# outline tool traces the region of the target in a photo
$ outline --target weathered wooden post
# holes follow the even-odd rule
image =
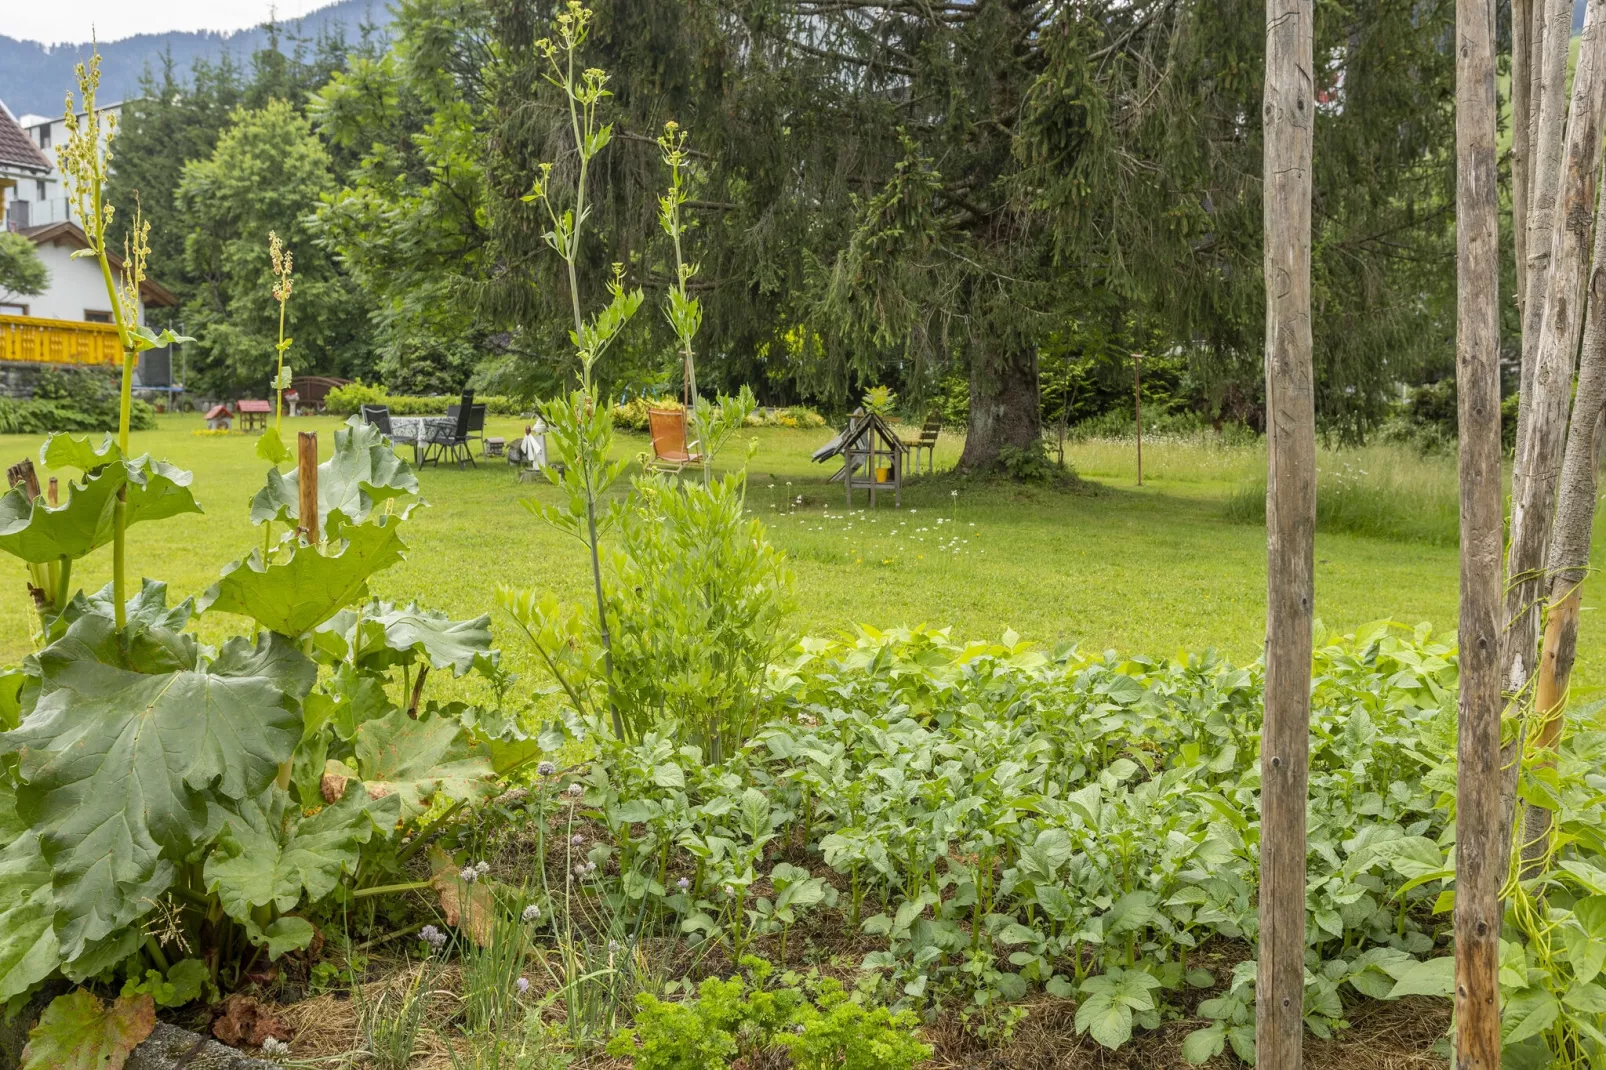
[[[298,496],[299,528],[310,543],[316,544],[320,538],[318,513],[317,438],[316,432],[298,432]]]
[[[1142,486],[1142,434],[1141,411],[1141,353],[1132,353],[1134,364],[1134,390],[1137,445],[1137,485]]]
[[[1263,192],[1266,323],[1265,362],[1269,467],[1267,492],[1268,590],[1264,719],[1261,754],[1261,821],[1257,1006],[1257,1062],[1272,1070],[1300,1070],[1302,1057],[1309,699],[1311,672],[1316,488],[1313,362],[1310,311],[1311,216],[1314,85],[1312,0],[1267,0],[1266,72],[1263,113]]]
[[[1502,840],[1500,723],[1503,707],[1499,660],[1502,603],[1501,560],[1503,541],[1499,360],[1499,266],[1494,33],[1494,0],[1457,0],[1456,65],[1458,296],[1457,370],[1460,497],[1460,649],[1455,930],[1456,1070],[1497,1070],[1501,1049],[1498,977],[1500,918],[1499,891],[1507,868],[1508,844]]]

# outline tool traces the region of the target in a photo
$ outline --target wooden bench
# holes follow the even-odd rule
[[[934,472],[934,451],[942,426],[942,418],[940,412],[932,411],[927,417],[918,436],[913,439],[903,439],[902,444],[913,454],[915,474],[919,473],[919,452],[925,449],[927,456],[927,474]]]

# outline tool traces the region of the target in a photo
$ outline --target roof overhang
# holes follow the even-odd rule
[[[24,228],[18,231],[36,244],[65,244],[81,250],[90,248],[86,235],[76,223],[65,221]],[[148,306],[161,307],[176,307],[180,302],[174,293],[154,280],[146,278],[140,285],[141,300]],[[108,249],[107,260],[114,269],[121,270],[124,260]]]

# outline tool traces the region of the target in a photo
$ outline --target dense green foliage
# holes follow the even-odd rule
[[[599,291],[617,265],[655,298],[676,288],[677,255],[658,218],[664,181],[655,136],[671,118],[685,137],[686,295],[701,304],[700,390],[732,392],[746,382],[767,402],[815,398],[835,410],[876,382],[895,386],[915,418],[939,398],[951,425],[970,424],[969,466],[991,466],[1004,444],[1025,450],[1041,421],[1066,424],[1130,407],[1129,353],[1148,353],[1155,380],[1146,404],[1260,426],[1258,124],[1262,27],[1248,7],[1163,0],[1027,7],[1002,2],[898,9],[866,24],[869,0],[821,8],[792,0],[698,0],[682,8],[603,2],[582,62],[608,69],[618,135],[605,180],[593,193],[593,240],[576,265],[582,290]],[[376,375],[398,394],[452,394],[467,385],[528,400],[564,383],[568,289],[538,205],[524,200],[545,161],[559,160],[569,139],[564,102],[535,46],[563,4],[548,0],[408,0],[396,9],[390,41],[325,39],[259,51],[247,69],[199,63],[186,81],[165,65],[130,107],[113,195],[125,204],[138,188],[156,225],[155,272],[185,297],[184,319],[204,340],[191,365],[202,385],[237,389],[260,380],[255,309],[237,309],[252,261],[222,255],[235,229],[273,225],[309,272],[299,371]],[[1315,294],[1319,416],[1331,431],[1357,439],[1384,419],[1391,385],[1448,369],[1450,76],[1449,4],[1372,0],[1320,12]],[[670,319],[633,320],[598,375],[608,388],[678,391],[685,368]],[[255,176],[251,188],[224,187],[217,166],[206,198],[180,196],[183,167],[207,165],[242,116],[259,130],[274,99],[313,125],[284,130],[290,164],[262,174],[249,136],[228,140],[226,166]]]
[[[443,415],[448,406],[459,402],[461,395],[409,396],[388,393],[384,388],[371,386],[358,381],[332,390],[326,395],[325,408],[329,413],[343,416],[359,413],[362,406],[386,406],[392,415]],[[513,398],[500,395],[483,395],[475,394],[475,404],[484,404],[488,414],[496,416],[517,415],[526,410],[526,406]]]
[[[643,994],[633,1028],[620,1032],[608,1045],[609,1054],[631,1058],[638,1070],[724,1070],[738,1060],[757,1061],[775,1052],[784,1052],[797,1070],[908,1070],[930,1056],[932,1049],[910,1035],[918,1019],[910,1013],[894,1015],[881,1006],[870,1010],[849,998],[836,981],[811,978],[808,993],[795,985],[799,979],[789,974],[779,980],[794,986],[770,990],[771,968],[765,961],[748,959],[755,980],[751,987],[743,977],[705,979],[697,989],[697,998],[671,1004]]]
[[[8,303],[19,302],[19,298],[41,294],[48,284],[48,272],[29,238],[13,232],[0,232],[0,298]]]
[[[44,369],[35,382],[33,397],[25,400],[0,398],[0,433],[42,435],[58,432],[104,432],[116,430],[118,421],[118,399],[114,383],[103,375],[88,371],[56,369]],[[135,399],[131,406],[130,419],[132,429],[149,430],[157,426],[152,405]]]

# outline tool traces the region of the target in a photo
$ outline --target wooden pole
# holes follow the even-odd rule
[[[1515,295],[1520,319],[1525,303],[1524,287],[1520,283],[1526,276],[1526,237],[1529,184],[1528,179],[1532,138],[1531,99],[1534,11],[1533,0],[1511,0],[1511,78],[1510,95],[1512,112],[1511,189],[1514,246],[1515,278],[1519,280]]]
[[[1141,411],[1141,373],[1140,369],[1142,354],[1133,352],[1132,356],[1134,363],[1134,388],[1137,446],[1137,485],[1142,486],[1142,434]]]
[[[1502,608],[1501,559],[1503,536],[1499,364],[1500,348],[1498,290],[1499,265],[1494,32],[1495,0],[1457,0],[1457,79],[1458,396],[1460,507],[1460,685],[1459,690],[1455,939],[1456,1070],[1499,1070],[1501,1051],[1498,968],[1501,910],[1498,896],[1507,868],[1507,844],[1502,840],[1500,724],[1503,706],[1499,658]]]
[[[309,543],[316,544],[320,539],[318,511],[318,453],[316,432],[298,432],[298,496],[299,528]]]
[[[1562,152],[1553,161],[1558,192],[1551,214],[1544,287],[1529,286],[1525,314],[1533,335],[1524,334],[1524,351],[1533,350],[1533,367],[1523,399],[1511,493],[1511,512],[1506,563],[1507,585],[1500,660],[1502,684],[1511,703],[1520,710],[1536,697],[1531,692],[1540,643],[1540,616],[1548,589],[1543,579],[1554,522],[1569,419],[1576,357],[1583,329],[1602,143],[1601,118],[1606,109],[1606,0],[1589,0],[1585,13]],[[1518,732],[1504,754],[1503,806],[1508,831],[1514,822],[1522,737]],[[1540,260],[1530,226],[1529,261]],[[1536,171],[1529,176],[1536,189],[1545,177]],[[1547,26],[1547,38],[1557,27]]]
[[[1314,386],[1310,302],[1310,282],[1313,121],[1313,0],[1266,0],[1267,27],[1263,165],[1266,310],[1265,358],[1269,468],[1267,493],[1268,589],[1264,719],[1261,752],[1261,821],[1257,1011],[1258,1065],[1276,1070],[1299,1070],[1302,1064],[1307,839],[1306,832],[1316,496]]]

